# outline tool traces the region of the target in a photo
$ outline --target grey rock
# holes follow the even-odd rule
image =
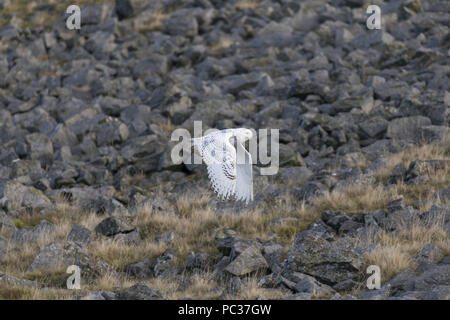
[[[46,135],[39,133],[34,133],[26,136],[25,138],[30,147],[30,156],[32,160],[39,160],[42,167],[48,167],[52,163],[53,159],[53,152],[54,152],[52,143],[50,139]]]
[[[128,233],[136,229],[132,226],[123,218],[117,217],[110,217],[105,219],[96,226],[95,229],[96,233],[101,234],[105,236],[112,236],[116,235],[120,233]]]
[[[80,298],[80,300],[115,300],[116,297],[116,293],[109,291],[92,291]]]
[[[240,278],[238,277],[232,277],[230,281],[228,282],[226,288],[225,286],[225,291],[224,293],[229,295],[234,296],[238,295],[241,290],[242,286],[242,282]]]
[[[396,210],[388,214],[386,219],[382,223],[382,225],[385,229],[390,231],[400,229],[405,227],[409,228],[414,222],[419,220],[419,212],[415,209],[411,207],[407,207],[400,210]]]
[[[40,190],[37,189],[33,187],[29,187],[28,189],[27,187],[27,192],[24,194],[22,199],[21,206],[31,208],[38,210],[52,208],[52,203],[50,199]]]
[[[115,12],[119,18],[119,19],[123,19],[131,17],[134,13],[132,2],[129,0],[116,0],[115,3]]]
[[[198,23],[195,17],[192,15],[191,10],[187,9],[183,9],[175,12],[170,18],[166,20],[164,24],[166,32],[171,35],[180,36],[193,37],[197,35],[198,31]]]
[[[88,280],[97,278],[105,275],[106,274],[113,274],[116,272],[106,262],[96,259],[89,254],[85,248],[80,246],[73,242],[55,242],[45,246],[35,258],[27,270],[28,272],[49,270],[57,268],[67,269],[68,266],[72,265],[76,265],[80,267],[82,277]]]
[[[431,208],[428,212],[423,213],[420,218],[429,226],[434,225],[439,225],[443,226],[448,230],[450,230],[450,208],[447,207],[442,205],[437,204],[433,204]]]
[[[74,242],[83,246],[89,244],[89,243],[91,239],[91,231],[88,229],[78,224],[75,224],[72,228],[67,237],[65,240]]]
[[[10,275],[4,274],[0,274],[0,284],[4,284],[8,286],[19,287],[37,288],[38,286],[37,282],[24,279],[21,279]]]
[[[43,173],[40,163],[38,160],[25,160],[19,159],[15,161],[14,161],[12,165],[12,173],[11,177],[16,178],[25,176],[29,176],[29,178],[33,181],[35,181],[41,177]]]
[[[387,299],[390,295],[391,293],[391,289],[389,285],[385,285],[387,286],[384,286],[379,289],[370,290],[362,292],[357,295],[357,298],[363,300],[383,300]]]
[[[226,233],[220,240],[217,245],[217,249],[225,256],[229,256],[236,257],[253,244],[258,245],[255,241],[234,237]],[[224,231],[227,232],[227,230]]]
[[[389,286],[391,291],[391,295],[396,295],[400,293],[403,293],[407,291],[413,291],[414,289],[414,281],[413,279],[417,276],[415,272],[409,269],[406,269],[398,274],[387,283],[386,286]]]
[[[448,285],[438,285],[440,286],[435,286],[430,290],[425,292],[423,296],[423,299],[428,300],[450,300],[450,286]]]
[[[414,290],[421,291],[429,291],[432,287],[445,285],[448,286],[450,285],[450,265],[443,264],[445,265],[437,265],[432,267],[428,269],[423,273],[412,280],[413,282],[413,286]]]
[[[304,167],[289,167],[287,168],[280,168],[279,173],[271,179],[278,183],[285,185],[290,185],[294,184],[296,185],[300,185],[306,182],[314,173],[309,169]]]
[[[143,259],[145,260],[129,265],[125,268],[125,272],[136,278],[140,279],[149,278],[153,276],[153,270],[152,270],[150,261],[147,259]]]
[[[239,254],[224,270],[235,276],[241,276],[246,275],[253,272],[263,271],[269,267],[264,257],[261,253],[261,246],[251,245]]]
[[[350,279],[349,279],[342,281],[333,286],[333,289],[340,292],[346,292],[350,291],[359,285],[359,283]]]
[[[390,121],[388,126],[386,135],[388,138],[401,140],[410,139],[410,140],[414,139],[418,130],[422,127],[431,125],[431,121],[429,118],[421,116],[411,116],[413,117],[408,117],[396,119]]]
[[[8,236],[12,236],[17,230],[13,220],[5,214],[5,212],[0,209],[0,232]]]
[[[446,126],[439,126],[433,125],[431,126],[424,126],[420,127],[416,135],[416,140],[420,142],[424,141],[424,142],[428,143],[437,142],[444,140],[445,138],[446,137],[450,135],[450,128]]]
[[[276,243],[268,242],[270,243],[264,243],[262,248],[262,252],[263,256],[272,272],[277,272],[281,271],[281,265],[284,259],[283,256],[284,254],[284,250],[282,246]]]
[[[449,188],[439,190],[435,192],[436,193],[432,196],[436,199],[440,199],[444,203],[449,201],[450,199],[450,187],[447,187]]]
[[[114,241],[122,242],[126,243],[130,245],[132,244],[137,245],[141,242],[142,239],[139,228],[137,228],[131,232],[121,233],[114,235]]]
[[[439,248],[433,244],[431,243],[426,243],[416,257],[416,260],[420,262],[432,263],[436,263],[442,260],[444,256],[444,252]]]
[[[1,235],[0,238],[0,261],[2,260],[4,256],[7,252],[8,246],[8,241],[4,238]]]
[[[95,129],[96,138],[97,146],[101,146],[110,145],[116,143],[121,143],[127,140],[129,136],[129,131],[127,126],[123,123],[116,119],[112,118],[108,118],[104,120],[106,121],[100,123]]]
[[[286,225],[290,223],[293,223],[298,221],[298,218],[292,217],[288,217],[284,218],[277,218],[273,219],[270,223],[271,226],[277,226]]]
[[[296,282],[294,289],[296,293],[302,293],[306,292],[316,297],[329,297],[334,296],[335,292],[332,288],[327,285],[321,283],[312,277],[305,274],[299,273],[294,271],[290,276],[292,280]]]
[[[127,289],[122,292],[117,293],[116,296],[118,300],[159,300],[163,298],[161,292],[158,290],[149,287],[142,283],[139,283]]]
[[[294,189],[294,195],[300,200],[308,201],[312,201],[314,198],[324,194],[324,193],[327,189],[327,187],[321,183],[319,182],[313,181],[309,181],[304,184],[304,185],[297,189]]]
[[[0,199],[8,199],[8,209],[15,209],[21,206],[23,198],[28,191],[28,188],[17,182],[9,180],[0,180]]]
[[[55,230],[55,226],[46,220],[42,220],[39,225],[32,228],[23,228],[17,231],[13,236],[12,240],[17,243],[22,245],[27,242],[36,242],[39,238],[51,235]]]
[[[158,242],[162,242],[166,244],[169,244],[173,242],[173,241],[176,237],[176,233],[172,232],[165,234],[163,234],[155,236],[155,241]]]
[[[395,165],[391,172],[388,182],[392,184],[396,184],[397,182],[402,181],[405,179],[407,171],[407,169],[404,163],[400,163],[396,165]]]
[[[387,130],[388,126],[388,121],[381,117],[373,117],[359,124],[360,130],[364,132],[364,134],[368,136],[370,138],[374,138],[379,137]]]
[[[153,272],[155,277],[167,277],[167,276],[176,274],[178,271],[176,267],[174,265],[175,253],[173,249],[168,249],[162,254],[158,257],[154,265],[153,266]]]
[[[186,268],[189,270],[207,270],[209,267],[209,261],[207,253],[203,252],[195,253],[191,252],[186,259]]]
[[[277,272],[273,272],[258,279],[257,285],[260,287],[265,288],[281,288],[284,283],[284,281],[290,281],[286,279],[285,279]],[[291,288],[290,289],[294,287],[295,283],[290,282],[291,284],[289,288]]]
[[[294,242],[289,250],[286,265],[285,263],[284,273],[296,272],[305,273],[314,277],[323,283],[330,285],[336,284],[347,279],[357,280],[361,275],[360,271],[362,267],[362,257],[352,250],[354,246],[353,240],[347,237],[330,242],[309,231],[306,231],[295,234]]]
[[[406,179],[411,180],[422,176],[426,177],[435,173],[440,170],[443,170],[450,165],[450,160],[416,160],[411,162],[408,168]]]
[[[100,197],[98,198],[93,200],[89,202],[85,202],[84,206],[83,207],[84,209],[91,210],[98,214],[103,214],[107,213],[113,215],[119,215],[126,210],[123,204],[116,200],[117,199],[111,198]]]
[[[284,300],[311,300],[311,293],[303,292],[301,293],[299,293],[292,295],[287,296],[282,299]]]

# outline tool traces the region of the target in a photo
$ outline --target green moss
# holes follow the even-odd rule
[[[15,220],[14,218],[14,222],[15,226],[19,229],[22,229],[25,225],[25,223],[20,219],[16,218]]]
[[[443,152],[443,155],[447,157],[450,157],[450,146],[446,148],[445,148]]]

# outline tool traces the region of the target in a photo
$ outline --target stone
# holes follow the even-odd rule
[[[21,206],[23,198],[28,191],[27,187],[17,182],[10,180],[0,180],[0,199],[8,199],[8,209],[15,209]]]
[[[149,278],[153,276],[153,271],[151,267],[151,264],[148,259],[143,259],[145,260],[129,265],[125,268],[125,272],[130,275],[136,278],[140,279]]]
[[[137,245],[141,242],[142,238],[138,227],[136,229],[130,232],[116,234],[113,239],[116,241],[125,243],[129,245]]]
[[[303,293],[299,293],[292,295],[287,296],[282,299],[284,300],[311,300],[311,293],[307,293],[301,292]]]
[[[284,273],[295,272],[305,273],[314,277],[324,284],[333,285],[348,279],[358,280],[361,275],[361,270],[363,262],[362,256],[359,255],[352,250],[354,246],[353,240],[346,238],[341,238],[335,241],[330,242],[309,231],[305,231],[296,234],[293,243],[288,252],[287,261],[284,268]]]
[[[7,252],[8,248],[8,243],[7,239],[6,239],[1,236],[0,237],[0,261],[1,261]]]
[[[169,18],[164,21],[165,31],[169,34],[175,36],[195,37],[198,33],[198,28],[199,30],[197,19],[194,17],[189,9],[183,9],[177,11]]]
[[[37,288],[38,286],[37,282],[24,279],[21,279],[10,275],[4,274],[0,274],[0,284],[3,284],[9,286],[27,288]]]
[[[170,275],[174,275],[178,271],[173,264],[175,257],[175,253],[173,249],[168,249],[162,254],[158,257],[154,265],[153,264],[153,269],[154,277],[166,277]]]
[[[191,252],[186,259],[186,268],[189,270],[206,270],[209,266],[209,262],[207,253],[203,252],[200,252],[196,254],[192,252]]]
[[[116,272],[106,262],[96,259],[89,254],[86,249],[73,242],[53,242],[43,248],[30,265],[27,270],[28,272],[52,270],[60,268],[66,270],[68,266],[73,265],[79,266],[81,270],[81,277],[87,280],[104,276],[106,274],[113,274]]]
[[[106,236],[112,236],[116,235],[120,233],[128,233],[136,229],[132,226],[123,218],[117,217],[110,217],[105,219],[96,226],[95,229],[96,233]]]
[[[91,231],[88,229],[78,224],[75,224],[72,228],[67,237],[65,240],[74,242],[83,246],[89,244],[89,243],[91,239]]]
[[[416,140],[419,142],[424,142],[428,143],[437,142],[444,140],[446,137],[450,135],[450,128],[446,126],[442,126],[432,125],[430,126],[424,126],[420,127],[416,135]]]
[[[313,176],[313,172],[309,169],[304,167],[289,167],[285,168],[280,168],[278,174],[269,178],[277,183],[284,185],[300,185],[306,182],[309,178]]]
[[[291,280],[292,280],[296,283],[294,288],[295,292],[300,293],[309,293],[315,297],[330,297],[334,295],[335,291],[330,287],[328,285],[322,284],[312,277],[301,273],[295,272],[290,275]]]
[[[129,0],[116,0],[115,3],[115,12],[119,18],[119,19],[123,19],[131,17],[134,13],[133,7],[131,1]]]
[[[224,270],[235,276],[242,276],[254,272],[262,271],[268,268],[267,262],[261,252],[261,246],[251,245],[239,254]]]
[[[421,116],[413,116],[409,117],[395,119],[389,122],[387,130],[386,137],[393,139],[405,140],[406,139],[413,140],[415,137],[418,130],[422,127],[431,125],[431,121],[429,118]]]
[[[415,160],[410,163],[406,176],[406,180],[412,180],[418,177],[423,176],[428,176],[434,174],[439,170],[443,170],[450,165],[450,160]]]
[[[277,272],[281,271],[281,266],[284,259],[283,257],[284,253],[284,250],[282,246],[276,243],[268,242],[270,243],[267,243],[263,244],[262,251],[263,256],[272,272]]]
[[[42,167],[46,167],[50,166],[53,160],[53,145],[50,139],[46,135],[39,133],[34,133],[26,136],[25,138],[30,147],[30,156],[32,160],[39,160]]]
[[[109,291],[93,291],[80,298],[80,300],[115,300],[116,298],[116,293]]]
[[[139,283],[123,291],[116,294],[117,299],[120,300],[158,300],[162,299],[162,294],[158,290],[150,288],[144,284],[143,283]]]
[[[416,269],[416,271],[425,271],[433,264],[440,262],[444,257],[444,253],[440,248],[435,245],[431,243],[426,243],[423,247],[417,255],[416,254],[415,260],[417,261],[418,265]]]
[[[389,122],[383,118],[381,117],[373,117],[359,124],[360,129],[367,137],[372,138],[376,138],[382,136],[383,133],[387,130]]]
[[[127,126],[123,123],[116,119],[112,118],[107,118],[97,126],[96,126],[95,130],[97,146],[101,146],[110,145],[116,143],[121,143],[127,140],[129,136],[129,131]]]
[[[13,220],[5,214],[5,212],[0,209],[0,232],[3,234],[8,236],[12,236],[17,230]]]

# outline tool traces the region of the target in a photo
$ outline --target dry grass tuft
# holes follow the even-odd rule
[[[367,244],[378,243],[379,246],[366,255],[366,260],[369,264],[379,265],[382,272],[382,282],[389,281],[393,276],[406,269],[412,269],[416,267],[416,263],[414,258],[426,243],[432,243],[441,249],[445,255],[450,254],[450,238],[446,229],[445,229],[443,221],[436,221],[430,225],[426,225],[417,219],[411,226],[401,228],[394,233],[390,233],[383,231],[377,234],[372,238],[364,242]]]
[[[255,9],[259,7],[259,3],[257,1],[253,0],[240,0],[235,6],[236,9],[239,10],[244,10]]]
[[[150,14],[146,16],[141,15],[134,20],[135,28],[138,32],[147,32],[160,31],[162,30],[164,26],[164,22],[170,15],[161,10],[155,10]]]

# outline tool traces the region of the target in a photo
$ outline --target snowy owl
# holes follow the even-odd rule
[[[207,166],[208,175],[214,190],[222,199],[227,199],[234,195],[235,199],[245,201],[247,205],[249,201],[253,200],[253,190],[252,159],[250,153],[245,149],[244,145],[245,141],[250,139],[254,136],[251,130],[243,128],[227,129],[211,133],[199,138],[192,138],[194,146]],[[232,144],[233,138],[236,139],[237,150]]]

